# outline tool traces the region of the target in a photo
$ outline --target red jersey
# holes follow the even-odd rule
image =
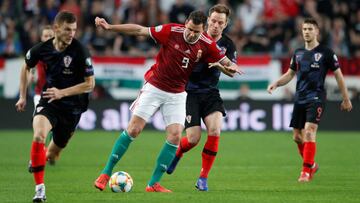
[[[45,74],[46,65],[41,61],[39,61],[36,67],[37,81],[34,90],[36,95],[41,95],[44,86],[46,82],[46,72]]]
[[[160,50],[156,58],[156,63],[145,73],[145,80],[156,87],[166,92],[179,93],[185,91],[185,86],[189,79],[190,74],[192,73],[193,69],[198,62],[203,62],[210,63],[217,62],[225,58],[224,54],[212,39],[204,33],[200,36],[198,40],[193,43],[186,42],[184,33],[185,29],[184,25],[174,24],[167,24],[149,28],[150,35],[156,42],[162,45]]]

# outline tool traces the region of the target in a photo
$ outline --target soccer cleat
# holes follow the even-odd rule
[[[180,157],[175,156],[173,160],[168,168],[166,172],[168,174],[172,174],[176,168],[177,165],[180,159]]]
[[[307,182],[311,181],[311,178],[309,173],[305,172],[302,171],[299,178],[298,177],[298,182]]]
[[[35,195],[33,199],[33,202],[46,202],[45,187],[45,185],[43,184],[38,184],[40,185],[36,185],[35,188]]]
[[[145,190],[147,192],[158,192],[169,193],[173,191],[170,190],[165,188],[158,183],[153,184],[155,185],[150,186],[148,185]]]
[[[310,175],[310,179],[313,179],[314,175],[319,169],[319,165],[316,163],[315,162],[311,168]]]
[[[101,191],[103,191],[105,188],[110,178],[109,175],[105,174],[101,174],[96,180],[94,183],[94,186]]]
[[[195,185],[196,188],[200,191],[208,191],[207,178],[202,178],[200,177]]]

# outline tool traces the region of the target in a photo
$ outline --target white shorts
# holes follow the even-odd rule
[[[142,118],[147,122],[152,115],[153,115],[159,108],[161,112],[166,126],[176,123],[179,124],[184,125],[186,113],[186,97],[187,95],[185,91],[181,93],[171,93],[161,90],[154,86],[149,83],[145,83],[140,92],[136,100],[132,104],[129,109],[136,115]]]

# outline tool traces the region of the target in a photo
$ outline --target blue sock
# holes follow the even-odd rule
[[[128,148],[130,143],[132,142],[134,138],[130,137],[127,132],[127,131],[124,130],[116,141],[114,145],[111,153],[109,157],[105,167],[101,173],[104,174],[106,174],[110,176],[114,167],[121,158],[124,155]]]
[[[148,184],[150,186],[154,185],[157,182],[159,182],[162,176],[169,166],[174,158],[178,147],[179,146],[171,144],[167,141],[166,141],[157,159],[157,162],[154,171],[150,180]]]

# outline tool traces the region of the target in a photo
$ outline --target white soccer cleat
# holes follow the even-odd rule
[[[46,202],[45,187],[46,186],[42,183],[43,184],[36,185],[35,188],[35,195],[33,199],[33,202]]]

